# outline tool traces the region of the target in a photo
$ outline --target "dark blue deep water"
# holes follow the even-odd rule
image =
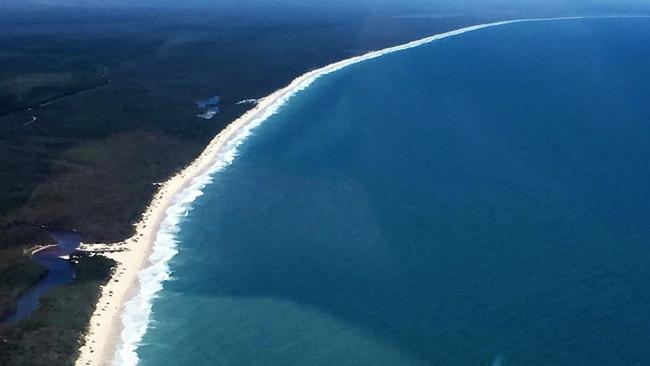
[[[244,142],[235,163],[218,174],[181,225],[179,253],[171,262],[172,277],[153,305],[153,322],[138,351],[142,365],[572,365],[649,365],[650,357],[650,19],[600,19],[514,24],[473,32],[358,64],[324,77],[294,98]]]

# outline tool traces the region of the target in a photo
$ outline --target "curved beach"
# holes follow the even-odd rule
[[[167,263],[176,252],[174,235],[180,218],[190,209],[193,201],[201,195],[201,189],[210,182],[212,174],[229,165],[236,156],[237,146],[249,135],[251,130],[263,122],[296,93],[306,88],[319,77],[336,71],[353,64],[391,53],[415,47],[441,39],[485,28],[514,23],[555,20],[578,19],[583,17],[556,18],[511,20],[472,26],[435,35],[401,45],[369,53],[331,64],[298,77],[287,86],[262,99],[257,106],[230,124],[214,138],[198,158],[181,171],[162,184],[139,222],[135,226],[135,235],[119,245],[124,251],[104,254],[119,263],[114,276],[104,288],[87,331],[85,346],[81,347],[77,365],[107,365],[116,360],[118,365],[132,365],[137,363],[136,347],[146,330],[151,308],[151,301],[169,276]]]

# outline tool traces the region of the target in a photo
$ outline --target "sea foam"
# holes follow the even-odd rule
[[[553,18],[522,19],[502,21],[471,26],[435,35],[397,46],[375,51],[338,62],[310,72],[295,79],[290,85],[278,92],[279,97],[248,123],[240,128],[222,147],[211,167],[200,175],[193,178],[190,184],[175,197],[172,204],[167,210],[154,243],[149,265],[138,273],[139,289],[136,295],[126,303],[121,317],[123,328],[119,345],[113,363],[117,366],[133,366],[138,364],[137,349],[150,323],[152,304],[158,293],[163,287],[163,283],[171,278],[169,262],[177,253],[179,224],[191,209],[195,200],[201,196],[206,185],[211,183],[215,174],[232,164],[237,155],[238,148],[252,132],[257,127],[278,111],[290,98],[308,87],[321,76],[332,73],[354,64],[379,57],[387,54],[417,47],[438,40],[486,28],[516,23],[578,19],[583,19],[591,17],[561,17]],[[614,16],[617,18],[638,16]],[[497,357],[496,365],[502,361]]]

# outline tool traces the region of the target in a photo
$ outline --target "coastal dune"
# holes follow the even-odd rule
[[[115,275],[103,289],[95,311],[91,319],[76,365],[136,365],[138,361],[136,350],[149,324],[152,302],[164,281],[170,278],[168,262],[177,253],[176,238],[179,223],[190,209],[192,204],[202,193],[202,189],[210,183],[214,174],[232,163],[236,156],[238,147],[254,129],[278,111],[283,104],[298,92],[306,88],[320,77],[351,65],[387,54],[416,47],[438,40],[485,28],[515,23],[577,19],[586,17],[564,17],[558,18],[524,19],[510,20],[472,26],[435,35],[401,45],[372,52],[331,64],[298,77],[287,86],[262,99],[255,107],[230,124],[215,137],[196,160],[162,184],[140,220],[135,226],[135,235],[124,242],[110,245],[123,251],[108,251],[103,254],[119,262]],[[105,248],[107,244],[85,245],[83,249]]]

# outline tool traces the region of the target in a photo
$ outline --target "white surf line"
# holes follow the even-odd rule
[[[138,292],[127,301],[121,315],[123,328],[113,362],[114,366],[135,366],[139,362],[137,350],[150,322],[151,308],[153,300],[162,288],[162,284],[170,277],[168,262],[176,253],[176,236],[180,219],[190,210],[195,199],[202,195],[203,188],[212,182],[212,175],[231,164],[237,154],[237,147],[251,134],[251,130],[257,127],[271,116],[294,95],[308,87],[321,76],[329,74],[358,63],[392,53],[417,47],[438,40],[482,29],[517,23],[589,19],[620,18],[650,18],[644,15],[619,15],[617,16],[582,16],[538,18],[508,20],[470,26],[427,37],[400,45],[371,52],[333,63],[302,75],[295,79],[287,86],[260,100],[257,106],[230,124],[218,134],[199,157],[180,173],[186,183],[180,192],[173,192],[172,204],[167,206],[164,220],[156,230],[156,237],[148,266],[138,271],[139,285]],[[157,196],[178,176],[174,176],[163,184]],[[196,166],[203,166],[207,158],[211,159],[207,168],[197,171]],[[144,216],[148,216],[153,208],[149,208]],[[190,172],[197,174],[186,174]]]

